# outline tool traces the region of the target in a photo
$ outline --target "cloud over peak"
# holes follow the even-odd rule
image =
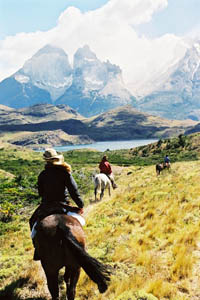
[[[160,10],[165,8],[168,4],[168,0],[110,0],[101,8],[83,13],[78,8],[72,7],[68,7],[59,17],[56,26],[50,30],[45,32],[23,33],[8,37],[0,42],[0,80],[9,76],[23,66],[25,61],[46,44],[53,44],[64,49],[67,53],[71,62],[73,55],[77,49],[86,44],[88,44],[101,60],[109,59],[112,63],[119,65],[123,72],[125,81],[130,87],[136,84],[145,77],[149,77],[162,66],[171,62],[174,58],[174,56],[183,55],[185,50],[185,45],[181,39],[173,35],[168,35],[153,39],[149,39],[143,35],[142,37],[137,34],[137,25],[144,23],[149,22],[155,13]]]

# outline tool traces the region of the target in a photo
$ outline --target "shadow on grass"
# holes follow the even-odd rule
[[[0,300],[24,300],[24,298],[19,297],[21,296],[16,295],[16,289],[22,288],[28,283],[30,278],[26,277],[28,278],[19,278],[18,280],[14,281],[10,284],[6,286],[3,290],[0,291]],[[28,297],[30,298],[26,298],[26,300],[44,300],[47,298],[39,297]]]

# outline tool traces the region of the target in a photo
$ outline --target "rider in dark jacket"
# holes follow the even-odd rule
[[[30,220],[30,224],[31,228],[37,219],[41,219],[50,214],[55,213],[64,213],[68,211],[74,211],[78,213],[83,213],[83,209],[84,203],[78,191],[77,185],[71,173],[71,168],[68,164],[64,162],[64,158],[63,155],[58,155],[56,151],[50,148],[51,149],[47,149],[43,155],[44,159],[46,162],[45,169],[39,174],[38,179],[38,190],[39,194],[42,198],[41,204],[36,210],[33,214]],[[69,206],[69,194],[78,207],[73,207]]]
[[[38,190],[39,194],[42,198],[42,204],[52,204],[56,203],[67,204],[69,205],[69,194],[79,208],[83,208],[84,204],[82,200],[78,191],[77,185],[73,177],[69,172],[64,165],[55,165],[51,163],[47,163],[44,170],[39,174],[38,180]]]
[[[50,148],[44,152],[43,157],[46,162],[45,169],[39,174],[38,179],[38,190],[39,194],[42,198],[42,201],[40,205],[34,212],[32,216],[29,221],[32,232],[33,245],[34,243],[34,235],[33,231],[36,230],[35,227],[37,222],[49,215],[57,213],[66,213],[70,211],[82,214],[83,210],[84,203],[80,195],[75,181],[71,173],[71,168],[68,164],[64,162],[64,158],[63,155],[58,155],[56,151]],[[69,194],[78,207],[73,207],[69,205]],[[35,249],[34,256],[34,260],[38,260],[40,259]]]

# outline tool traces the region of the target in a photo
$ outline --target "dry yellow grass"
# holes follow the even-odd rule
[[[200,280],[199,274],[200,262],[200,236],[199,232],[200,222],[200,160],[195,162],[173,163],[171,171],[163,172],[160,176],[156,176],[155,167],[132,167],[120,169],[121,176],[117,179],[118,189],[112,192],[111,198],[106,195],[103,201],[93,205],[88,211],[85,230],[87,238],[87,246],[89,254],[113,266],[113,273],[108,291],[104,295],[99,294],[96,285],[90,281],[82,270],[78,285],[76,300],[129,300],[143,299],[150,300],[195,300],[200,299],[200,292],[199,288]],[[34,267],[36,263],[30,264],[32,253],[31,243],[27,233],[24,234],[29,241],[27,245],[21,246],[27,254],[24,258],[24,262],[20,265],[29,280],[27,286],[17,292],[28,297],[39,296],[46,297],[45,283],[43,283],[43,276],[40,268]],[[9,242],[8,237],[3,242]],[[15,277],[9,278],[12,282]],[[3,284],[8,284],[8,280]]]
[[[142,290],[155,296],[159,299],[181,300],[186,299],[200,299],[200,293],[196,278],[198,272],[200,251],[199,247],[200,203],[200,189],[199,185],[200,171],[200,162],[174,163],[170,172],[166,171],[159,176],[155,175],[155,167],[135,167],[124,169],[123,174],[118,181],[119,187],[111,199],[106,199],[92,210],[87,219],[87,231],[88,244],[90,253],[113,265],[115,270],[108,292],[100,298],[98,295],[91,298],[92,300],[103,299],[114,300],[127,290],[137,291]],[[79,285],[78,294],[85,293]],[[130,175],[125,175],[132,171]]]

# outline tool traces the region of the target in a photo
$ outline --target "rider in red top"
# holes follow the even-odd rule
[[[117,188],[117,186],[114,181],[114,177],[112,171],[111,166],[107,159],[107,158],[106,154],[105,156],[103,156],[102,160],[99,165],[100,173],[102,173],[106,174],[109,178],[111,182],[113,189]]]
[[[112,171],[110,164],[107,160],[107,158],[105,155],[99,165],[100,173],[105,173],[103,174],[109,175],[113,172]]]

